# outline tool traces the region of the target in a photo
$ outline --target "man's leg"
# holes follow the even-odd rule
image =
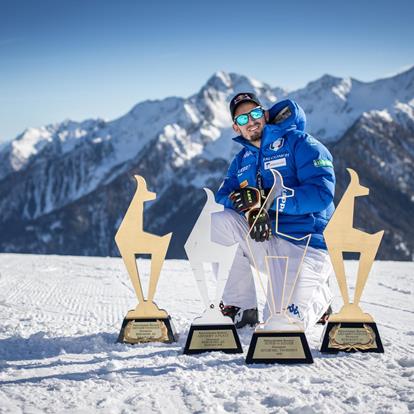
[[[325,251],[308,247],[305,251],[305,246],[296,245],[284,239],[274,238],[273,243],[268,245],[269,265],[269,272],[270,276],[268,284],[267,301],[264,311],[264,321],[270,316],[270,309],[274,309],[278,312],[286,310],[290,317],[295,318],[302,323],[305,329],[314,326],[328,307],[332,300],[332,295],[328,285],[328,279],[332,272],[332,266],[328,255]]]
[[[311,328],[316,324],[332,302],[333,296],[327,282],[333,271],[331,262],[328,253],[322,250],[308,247],[306,252],[298,279],[292,293],[291,299],[288,304],[288,313],[291,317],[301,319],[305,330]]]
[[[231,209],[224,209],[224,211],[212,214],[212,232],[211,237],[214,242],[227,246],[239,243],[235,258],[223,293],[223,302],[227,305],[231,305],[236,306],[242,309],[251,309],[257,307],[257,302],[256,291],[250,265],[251,261],[249,258],[251,257],[250,251],[246,241],[246,236],[248,232],[247,220]],[[263,248],[260,244],[253,241],[250,244],[254,252]],[[213,266],[213,271],[217,271],[216,266]],[[255,254],[255,257],[259,254]]]
[[[287,309],[293,290],[298,278],[297,276],[302,264],[304,248],[295,245],[279,237],[273,237],[272,242],[268,245],[267,252],[267,259],[266,272],[268,275],[267,294],[266,295],[267,299],[263,314],[265,322],[271,314],[278,313],[283,313]]]

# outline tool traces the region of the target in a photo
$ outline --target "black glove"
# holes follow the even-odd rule
[[[229,197],[233,204],[234,209],[239,213],[247,211],[256,206],[260,199],[260,191],[253,187],[246,187],[233,191],[229,196]]]
[[[258,216],[260,209],[256,208],[251,210],[248,215],[248,222],[250,230],[250,237],[257,242],[263,242],[269,239],[271,234],[271,223],[269,215],[266,209],[262,209],[259,216]]]

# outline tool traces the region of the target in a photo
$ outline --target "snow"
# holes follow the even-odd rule
[[[247,413],[354,413],[365,412],[388,413],[407,413],[414,410],[413,392],[414,366],[413,278],[414,264],[403,262],[375,262],[362,299],[362,308],[375,317],[386,354],[321,355],[318,349],[322,328],[318,326],[309,332],[308,337],[315,364],[294,366],[268,365],[247,366],[244,362],[245,355],[213,353],[191,356],[182,355],[182,351],[191,321],[202,312],[201,301],[187,261],[167,260],[163,267],[156,296],[157,303],[171,314],[180,336],[177,344],[150,344],[131,346],[115,343],[124,315],[136,305],[136,298],[121,259],[1,254],[0,267],[0,413],[122,413],[224,413],[228,412]],[[245,328],[240,331],[243,348],[246,353],[253,329]],[[145,284],[151,264],[148,260],[139,260],[138,264]],[[358,263],[351,261],[345,264],[350,274],[355,273]],[[333,286],[336,295],[334,307],[339,307],[338,290],[335,282]]]

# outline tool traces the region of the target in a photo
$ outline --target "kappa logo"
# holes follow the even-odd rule
[[[296,305],[293,303],[287,307],[290,313],[297,317],[301,318],[301,317],[298,306],[294,306]]]
[[[278,151],[279,149],[283,147],[284,142],[284,138],[280,138],[274,141],[274,142],[270,144],[270,149],[274,151]]]

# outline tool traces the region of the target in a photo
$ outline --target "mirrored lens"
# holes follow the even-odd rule
[[[251,110],[250,114],[253,119],[259,119],[263,116],[264,112],[263,109],[259,108],[258,108]]]
[[[236,117],[236,122],[239,126],[243,126],[247,124],[248,122],[248,115],[246,114],[242,114]]]

